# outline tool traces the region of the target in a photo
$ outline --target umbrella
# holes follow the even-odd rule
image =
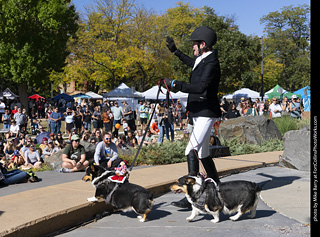
[[[50,137],[50,133],[48,132],[44,132],[40,133],[40,134],[36,136],[35,141],[36,144],[41,144],[44,137],[45,137],[49,139]]]

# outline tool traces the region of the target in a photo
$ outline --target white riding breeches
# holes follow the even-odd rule
[[[219,120],[219,118],[200,117],[196,117],[194,118],[193,119],[193,131],[190,135],[190,140],[186,148],[185,153],[186,157],[194,148],[197,152],[198,150],[198,155],[200,159],[208,157],[210,155],[209,151],[209,147],[210,137],[211,130],[215,122]]]

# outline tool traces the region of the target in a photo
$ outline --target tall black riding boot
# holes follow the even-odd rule
[[[195,176],[199,173],[199,163],[197,155],[198,155],[197,151],[193,150],[191,150],[187,156],[188,166],[188,175]],[[191,205],[186,198],[184,198],[179,201],[170,203],[174,206],[181,208],[191,208]]]
[[[217,186],[220,182],[217,170],[213,160],[211,157],[207,157],[202,159],[201,160],[201,161],[206,171],[207,175],[208,178],[212,178],[217,184]]]
[[[187,156],[188,170],[188,175],[195,176],[199,173],[199,167],[198,152],[195,150],[191,150]]]

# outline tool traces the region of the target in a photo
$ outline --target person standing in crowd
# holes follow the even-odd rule
[[[269,107],[269,111],[271,112],[272,116],[272,118],[279,117],[281,117],[282,109],[280,105],[278,104],[277,103],[277,99],[278,98],[274,97],[273,96],[272,103]]]
[[[157,110],[158,114],[157,112],[158,128],[159,130],[158,143],[162,143],[163,142],[164,132],[164,125],[165,127],[164,122],[165,108],[162,100],[157,107]]]
[[[87,131],[91,132],[91,119],[92,113],[89,109],[88,106],[86,106],[85,111],[83,115],[84,126],[84,130],[89,130]]]
[[[142,102],[144,103],[140,106],[139,111],[140,115],[141,129],[144,130],[147,124],[147,123],[148,118],[149,110],[147,106],[146,102]]]
[[[2,117],[5,112],[5,110],[6,106],[4,102],[0,99],[0,121],[2,121]]]
[[[246,116],[257,116],[258,114],[256,109],[256,105],[252,103],[251,99],[249,100],[248,101],[248,109],[246,113]]]
[[[105,131],[107,133],[111,132],[112,130],[113,115],[110,108],[103,108],[102,119]]]
[[[135,121],[133,116],[133,112],[131,108],[126,101],[124,101],[122,102],[124,107],[122,109],[122,113],[124,120],[125,118],[129,126],[131,131],[135,131],[136,129]],[[141,118],[141,113],[140,116]]]
[[[2,117],[3,127],[5,129],[10,129],[10,124],[11,126],[10,122],[11,118],[11,114],[10,114],[8,109],[5,109],[5,111]]]
[[[167,36],[167,48],[184,63],[193,69],[188,83],[180,81],[165,79],[167,86],[189,94],[187,108],[193,120],[194,129],[190,137],[190,141],[186,148],[185,153],[188,163],[188,171],[190,175],[197,175],[199,172],[199,158],[202,163],[207,174],[207,178],[212,178],[218,185],[220,182],[214,162],[210,156],[209,149],[210,132],[214,122],[219,120],[221,113],[219,101],[217,94],[220,80],[220,66],[217,53],[213,48],[217,40],[216,32],[211,28],[206,26],[202,26],[195,29],[191,34],[192,48],[196,58],[192,58],[181,52],[176,46],[173,39]],[[189,203],[185,198],[177,202],[173,202],[172,204],[179,207],[190,207]]]
[[[93,132],[95,132],[99,129],[101,128],[101,115],[100,108],[101,107],[97,106],[96,105],[95,110],[93,113],[92,118],[93,129],[94,128]]]
[[[136,110],[135,108],[136,114],[136,119],[139,127],[141,125],[140,122],[140,111],[139,110],[142,105],[143,104],[141,100],[139,100],[139,102],[136,106]]]
[[[74,111],[70,111],[72,110],[69,108],[66,109],[68,110],[64,113],[65,115],[65,129],[67,132],[69,138],[67,139],[71,140],[71,131],[74,127]]]
[[[241,116],[239,112],[236,108],[236,105],[234,103],[230,103],[229,106],[229,108],[225,117],[225,121],[226,120],[239,117]]]
[[[114,117],[113,125],[114,125],[114,136],[117,137],[118,137],[118,135],[119,127],[118,129],[115,125],[117,124],[121,124],[121,113],[122,109],[123,108],[119,107],[117,100],[114,104],[114,105],[111,109],[112,112]]]
[[[291,114],[289,112],[289,106],[290,106],[288,101],[288,97],[286,96],[285,96],[282,101],[281,103],[281,107],[283,112],[282,111],[282,115],[287,115]]]
[[[261,100],[258,98],[256,100],[257,109],[256,107],[258,114],[259,115],[261,115],[259,116],[263,115],[264,107],[264,103],[259,101]]]
[[[174,142],[174,124],[173,126],[174,118],[174,111],[173,104],[170,104],[168,108],[169,109],[165,109],[164,124],[166,133],[166,137],[169,141]],[[169,134],[169,130],[171,135],[171,139],[170,141]]]
[[[296,95],[292,95],[292,100],[289,106],[289,109],[291,113],[291,117],[294,118],[301,119],[301,113],[300,102],[299,104],[298,99]]]
[[[59,111],[58,107],[55,107],[53,112],[51,113],[50,118],[49,116],[50,122],[51,132],[55,134],[58,134],[59,130],[60,132],[61,124],[62,116],[60,112]]]
[[[79,105],[76,107],[76,111],[74,111],[74,122],[77,135],[78,134],[82,133],[81,132],[83,121],[83,114],[81,110],[81,108]]]
[[[18,112],[14,114],[13,118],[16,122],[17,125],[19,125],[19,129],[20,131],[24,130],[25,123],[26,119],[26,115],[22,113],[22,112],[21,108],[18,108]]]

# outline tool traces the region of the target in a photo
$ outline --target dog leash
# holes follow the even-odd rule
[[[197,157],[198,161],[199,162],[201,167],[203,171],[203,174],[206,176],[207,175],[203,165],[202,162],[201,162],[197,152],[196,151],[192,143],[190,136],[188,136],[189,141],[191,145],[196,157]],[[177,108],[175,104],[172,96],[170,92],[169,88],[166,83],[164,79],[163,81],[165,86],[167,90],[167,93],[170,97],[172,101],[177,114],[178,114],[178,115],[180,122],[181,123],[182,123],[182,119],[180,115],[177,110]]]
[[[136,153],[135,157],[131,165],[128,169],[128,171],[130,171],[132,170],[137,159],[140,151],[144,142],[147,132],[149,129],[151,122],[152,119],[149,119],[149,121],[145,129],[145,131],[144,133],[138,149]],[[160,92],[163,93],[161,89],[161,83],[162,79],[158,81],[158,90],[156,100],[155,106],[154,107],[150,118],[153,118],[155,112],[156,106],[157,106],[160,93]]]

